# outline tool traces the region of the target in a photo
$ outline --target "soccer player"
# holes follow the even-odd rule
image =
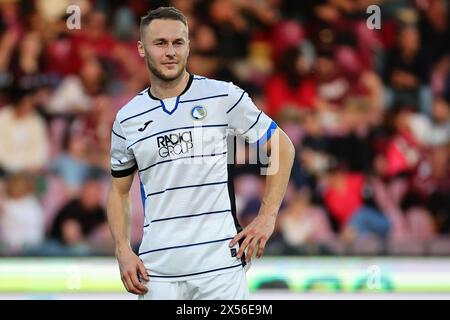
[[[150,12],[141,19],[141,36],[138,46],[139,55],[144,58],[149,70],[151,86],[138,94],[118,111],[113,127],[111,151],[111,186],[108,199],[108,218],[114,239],[122,281],[128,292],[139,295],[139,299],[248,299],[249,295],[245,272],[253,254],[261,258],[265,246],[274,229],[277,214],[287,186],[294,155],[293,145],[284,132],[266,115],[255,106],[246,92],[233,84],[190,74],[186,69],[189,50],[188,28],[186,18],[177,8],[162,7]],[[275,167],[274,174],[266,175],[266,189],[258,216],[243,231],[237,221],[230,162],[228,158],[227,135],[242,136],[251,146],[258,146],[269,154],[269,170]],[[140,179],[144,210],[144,232],[138,255],[130,248],[130,188],[136,171]]]

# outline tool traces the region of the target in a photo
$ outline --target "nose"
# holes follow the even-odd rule
[[[175,56],[176,52],[175,54],[174,46],[170,43],[169,43],[167,48],[166,55],[169,56]]]

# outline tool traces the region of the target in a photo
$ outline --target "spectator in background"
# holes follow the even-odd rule
[[[421,43],[426,60],[433,63],[430,69],[431,75],[431,79],[430,84],[434,94],[444,94],[445,88],[445,83],[449,73],[450,67],[450,43],[448,40],[450,37],[450,30],[449,25],[450,21],[450,9],[447,1],[437,0],[415,1],[420,11],[420,18],[418,26],[421,34]]]
[[[351,84],[340,69],[334,54],[332,51],[325,50],[321,50],[317,53],[317,57],[315,69],[315,80],[317,84],[317,94],[319,99],[318,110],[331,110],[333,111],[340,110],[343,103],[350,91]]]
[[[0,243],[6,247],[6,252],[13,255],[22,253],[23,250],[32,247],[39,246],[44,239],[45,231],[45,218],[43,210],[38,200],[33,193],[34,189],[33,179],[24,173],[17,173],[7,177],[5,189],[5,198],[0,208]]]
[[[312,45],[305,39],[305,32],[303,27],[298,20],[291,20],[293,19],[281,21],[273,26],[269,35],[269,39],[271,46],[271,54],[273,62],[277,65],[280,65],[282,62],[283,56],[285,52],[294,48],[299,47],[304,50],[308,50],[308,45]],[[304,45],[306,41],[308,44]]]
[[[240,10],[238,5],[234,1],[226,0],[213,0],[206,3],[208,22],[212,27],[217,37],[217,54],[222,58],[229,61],[233,59],[242,58],[245,56],[249,37],[249,24]]]
[[[431,61],[436,62],[441,60],[450,50],[450,44],[448,39],[450,39],[449,20],[449,9],[448,2],[440,0],[425,0],[421,1],[416,1],[420,11],[419,29],[421,34],[421,42],[427,61]]]
[[[11,100],[12,104],[0,110],[0,165],[5,171],[10,172],[24,171],[36,173],[40,171],[47,164],[49,146],[46,126],[43,120],[35,111],[36,101],[33,92],[25,90],[19,87],[14,87],[10,91]]]
[[[339,230],[342,231],[362,204],[362,192],[364,184],[364,176],[357,173],[350,173],[338,168],[330,168],[324,178],[324,185],[323,196],[324,202],[331,215],[331,218],[335,220],[339,226]]]
[[[343,104],[342,109],[339,113],[339,123],[332,131],[330,127],[327,128],[328,152],[341,163],[345,163],[349,170],[353,171],[364,172],[370,171],[373,155],[371,141],[371,136],[373,129],[373,118],[370,118],[371,111],[370,104],[367,97],[348,97]]]
[[[47,61],[47,68],[48,72],[54,74],[61,80],[68,76],[72,74],[78,74],[80,66],[74,63],[66,63],[69,61],[73,61],[78,58],[76,56],[76,50],[74,47],[74,40],[67,31],[66,22],[67,16],[61,16],[60,22],[64,26],[60,28],[61,30],[58,35],[54,39],[50,39],[46,49]]]
[[[79,76],[72,75],[65,78],[51,96],[46,107],[46,111],[52,114],[60,114],[67,115],[81,113],[89,111],[92,106],[92,98],[105,90],[106,80],[106,70],[105,63],[97,57],[90,57],[83,61]]]
[[[56,240],[61,246],[66,246],[69,252],[73,251],[88,254],[94,252],[93,244],[102,245],[107,245],[110,240],[110,233],[106,221],[106,211],[102,204],[102,185],[98,178],[90,176],[84,183],[80,193],[79,197],[69,201],[57,214],[50,232],[51,239]]]
[[[392,134],[388,139],[383,151],[379,153],[375,159],[374,167],[383,182],[378,186],[379,201],[380,205],[389,216],[393,226],[393,238],[402,239],[411,239],[428,240],[436,233],[430,213],[426,209],[425,204],[412,189],[411,182],[416,174],[423,174],[423,161],[425,149],[423,145],[415,138],[411,125],[411,117],[415,115],[409,108],[403,108],[401,107],[387,114],[386,119],[392,122],[393,127],[388,130]]]
[[[432,109],[431,116],[432,114],[432,120],[430,124],[429,134],[429,138],[427,140],[428,144],[434,146],[440,146],[447,145],[450,141],[450,93],[446,97],[436,97],[433,104]]]
[[[318,114],[315,112],[306,112],[303,117],[302,126],[304,130],[304,135],[300,146],[296,149],[299,150],[298,155],[299,164],[294,167],[293,171],[294,175],[298,170],[298,179],[294,180],[299,187],[304,186],[308,186],[315,189],[317,181],[327,170],[332,160],[328,153],[330,148],[329,143],[329,139],[325,136],[319,120]]]
[[[87,14],[83,27],[73,38],[73,47],[76,51],[75,58],[70,62],[76,66],[76,73],[81,72],[81,68],[85,60],[95,58],[102,59],[106,61],[112,61],[114,57],[114,54],[118,44],[118,41],[113,37],[108,25],[107,15],[100,11],[92,11]]]
[[[390,227],[390,223],[387,217],[380,211],[376,202],[373,197],[373,190],[370,180],[361,174],[357,173],[351,173],[341,169],[335,168],[331,168],[325,178],[325,188],[323,194],[323,198],[326,206],[333,218],[337,221],[342,239],[348,241],[353,241],[359,237],[370,235],[385,239],[388,235]]]
[[[422,107],[419,100],[424,97],[420,89],[429,81],[429,67],[428,62],[424,57],[421,49],[420,34],[414,26],[407,25],[402,28],[398,35],[397,46],[388,52],[384,69],[384,81],[390,89],[392,94],[387,103],[389,107],[395,104],[407,105],[413,107],[418,111]]]
[[[295,247],[304,244],[312,243],[325,245],[334,239],[334,235],[326,213],[322,208],[311,204],[311,197],[309,189],[305,188],[296,192],[292,200],[280,214],[279,228],[285,242],[289,245]]]
[[[69,135],[67,145],[64,152],[51,162],[48,168],[49,171],[54,174],[61,177],[65,185],[67,185],[69,193],[74,195],[78,193],[89,174],[92,168],[88,161],[88,144],[87,137],[80,135],[72,134],[74,135]]]
[[[426,147],[439,146],[446,145],[450,140],[450,107],[448,101],[442,96],[436,96],[434,99],[431,109],[431,114],[427,115],[418,113],[411,114],[409,121],[412,133],[417,140]]]
[[[301,109],[315,109],[316,89],[315,84],[310,75],[308,64],[301,54],[297,47],[286,49],[279,61],[278,72],[267,82],[265,91],[267,100],[267,111],[270,116],[276,117],[283,108],[290,106]]]
[[[332,49],[318,51],[314,74],[317,88],[317,98],[316,102],[317,110],[320,111],[321,121],[329,133],[335,135],[342,135],[342,126],[341,128],[342,118],[346,116],[348,110],[345,110],[349,100],[364,100],[365,107],[358,110],[363,113],[366,122],[371,125],[376,125],[380,123],[382,118],[382,83],[380,78],[372,71],[366,69],[360,60],[361,58],[354,49],[349,48],[349,46],[337,46]]]
[[[439,96],[435,98],[432,108],[431,115],[431,120],[429,124],[427,144],[433,146],[440,146],[447,145],[450,141],[450,93],[446,96]]]
[[[433,147],[419,167],[414,177],[409,195],[416,201],[413,203],[429,210],[427,214],[433,214],[435,221],[435,225],[431,227],[436,231],[442,234],[449,234],[450,232],[450,165],[449,144],[438,147]],[[427,227],[422,225],[421,228]]]
[[[346,104],[346,100],[355,99],[363,100],[367,101],[367,107],[359,111],[364,111],[365,122],[368,122],[373,125],[377,125],[381,123],[382,117],[383,89],[383,84],[378,74],[366,67],[363,62],[363,55],[349,45],[341,45],[336,47],[336,51],[335,55],[339,69],[351,85],[348,92],[348,95],[344,101],[344,105]]]
[[[401,106],[397,106],[385,117],[389,127],[386,131],[390,131],[388,140],[382,153],[377,155],[376,166],[383,176],[389,178],[399,178],[399,177],[411,174],[418,164],[420,159],[421,146],[413,133],[413,129],[411,126],[411,118],[414,114],[410,107]]]
[[[8,85],[11,80],[9,72],[9,67],[11,62],[12,54],[14,50],[15,46],[19,39],[19,35],[17,31],[8,29],[7,30],[1,18],[0,21],[0,88],[4,88]]]
[[[81,116],[77,117],[71,126],[71,134],[75,134],[86,138],[87,148],[87,159],[91,165],[99,168],[103,168],[108,173],[110,169],[109,149],[110,147],[110,136],[114,119],[113,106],[112,100],[109,95],[102,94],[92,98],[92,108]]]
[[[12,54],[9,66],[9,72],[12,77],[15,84],[25,89],[29,89],[43,86],[51,83],[50,78],[45,72],[46,61],[45,60],[45,53],[43,41],[38,32],[32,31],[25,34],[21,39],[15,50]]]

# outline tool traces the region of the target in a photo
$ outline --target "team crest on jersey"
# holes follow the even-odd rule
[[[191,115],[194,120],[201,120],[205,118],[207,114],[206,109],[206,108],[200,105],[196,105],[198,106],[194,106],[191,111]]]

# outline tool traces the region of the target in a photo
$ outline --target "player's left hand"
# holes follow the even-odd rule
[[[239,233],[234,237],[230,243],[230,247],[233,247],[240,239],[244,238],[243,242],[240,246],[237,256],[240,259],[243,254],[245,249],[248,247],[246,255],[246,263],[250,262],[254,252],[257,247],[256,257],[259,258],[263,255],[263,252],[267,241],[273,233],[275,226],[276,219],[276,215],[264,214],[259,214],[254,220]]]

